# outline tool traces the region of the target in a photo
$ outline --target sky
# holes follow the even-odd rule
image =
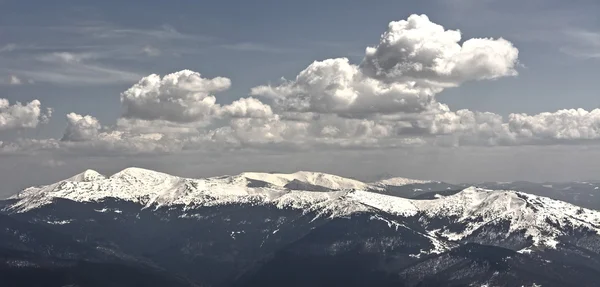
[[[600,179],[600,98],[596,89],[600,67],[600,2],[592,0],[529,0],[339,1],[181,1],[24,1],[0,0],[0,196],[12,194],[27,186],[54,182],[90,168],[108,175],[133,165],[182,176],[201,177],[252,171],[320,171],[371,181],[384,175],[461,182],[525,180],[536,181],[558,181]]]

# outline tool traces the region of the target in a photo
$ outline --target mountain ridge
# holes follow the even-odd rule
[[[323,173],[298,172],[291,174],[275,174],[245,173],[238,175],[196,179],[183,178],[141,168],[128,168],[107,178],[88,171],[70,178],[80,179],[91,174],[90,180],[78,181],[65,180],[46,186],[29,188],[12,197],[16,202],[9,206],[10,211],[25,212],[51,203],[56,199],[67,199],[80,202],[96,202],[111,198],[139,203],[145,208],[167,206],[194,208],[235,204],[266,205],[315,212],[320,216],[342,217],[375,209],[396,216],[406,217],[423,216],[430,218],[451,218],[457,222],[468,222],[464,230],[456,231],[449,228],[427,231],[439,233],[438,237],[453,241],[459,241],[494,221],[501,220],[509,223],[508,235],[521,230],[534,241],[532,245],[555,248],[566,227],[600,231],[600,212],[581,208],[568,203],[515,191],[499,191],[470,187],[451,195],[434,199],[414,200],[379,193],[365,185],[365,189],[345,188],[357,186],[357,181]],[[294,180],[302,180],[311,184],[321,184],[328,188],[339,187],[326,191],[289,190],[284,186]],[[268,185],[251,188],[253,181],[264,180]]]

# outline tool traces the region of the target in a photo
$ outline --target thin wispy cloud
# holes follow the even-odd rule
[[[0,53],[9,52],[11,52],[17,49],[17,45],[13,43],[11,43],[0,47]]]
[[[137,73],[105,65],[98,61],[103,55],[89,52],[85,53],[53,52],[35,56],[21,62],[20,66],[8,68],[0,68],[0,73],[10,74],[8,84],[17,85],[23,83],[21,77],[27,78],[28,83],[35,82],[74,86],[87,85],[95,85],[134,82],[141,77]]]
[[[157,27],[141,28],[120,27],[109,23],[101,22],[102,23],[84,24],[76,24],[68,26],[61,26],[45,27],[44,29],[65,33],[78,34],[88,37],[104,41],[117,40],[123,40],[132,41],[141,40],[164,41],[182,41],[209,42],[215,39],[206,35],[196,34],[190,34],[182,32],[170,25],[164,24]]]
[[[93,36],[100,38],[115,38],[138,37],[144,37],[156,40],[181,40],[203,42],[207,42],[212,40],[212,38],[202,35],[185,34],[168,25],[164,25],[157,29],[116,29],[108,27],[96,27],[98,28],[96,32]]]
[[[165,25],[152,29],[141,29],[125,28],[105,23],[89,23],[84,25],[37,27],[37,29],[10,27],[6,29],[24,29],[32,34],[41,33],[40,37],[30,37],[30,43],[12,43],[0,47],[0,77],[8,78],[15,73],[36,82],[63,85],[98,85],[118,83],[133,83],[141,78],[142,74],[136,72],[134,67],[123,67],[119,62],[138,63],[149,61],[149,57],[155,57],[193,53],[194,49],[190,48],[209,41],[208,37],[187,34],[180,32],[172,26]],[[18,82],[13,79],[4,81],[5,84]],[[163,50],[168,50],[170,54],[162,54]],[[10,52],[12,55],[3,55]]]
[[[97,58],[98,55],[93,53],[81,53],[59,52],[44,54],[39,56],[38,59],[41,61],[51,63],[78,63],[84,60],[89,59]]]
[[[142,49],[142,53],[143,53],[148,56],[153,57],[161,55],[161,50],[157,48],[150,46],[146,46]]]
[[[1,77],[0,78],[0,85],[16,86],[21,85],[22,85],[24,81],[19,77],[13,74],[8,74],[8,75]]]
[[[98,64],[79,62],[71,62],[57,65],[43,66],[39,66],[35,69],[27,70],[17,70],[18,73],[32,79],[37,82],[41,82],[73,86],[110,84],[119,83],[127,83],[134,82],[141,77],[136,73],[103,66]]]
[[[279,47],[265,44],[248,42],[244,42],[240,43],[228,44],[220,45],[219,47],[233,51],[250,52],[276,53],[288,53],[298,51],[295,49],[291,48]]]
[[[586,58],[590,59],[595,58],[600,58],[600,32],[591,31],[582,29],[574,29],[563,32],[569,40],[567,45],[560,48],[562,52],[571,56],[582,58]]]

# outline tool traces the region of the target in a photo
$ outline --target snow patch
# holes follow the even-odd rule
[[[235,240],[236,239],[236,235],[245,233],[245,231],[232,231],[230,235],[231,238]]]
[[[68,224],[74,221],[72,220],[63,220],[61,221],[46,221],[46,223],[53,225],[61,225]]]

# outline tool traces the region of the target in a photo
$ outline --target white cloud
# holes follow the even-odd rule
[[[86,26],[74,28],[70,27],[66,30],[71,30],[83,34],[90,35],[96,38],[107,39],[107,38],[116,39],[124,38],[128,40],[135,39],[139,41],[179,41],[183,40],[204,42],[210,40],[208,36],[186,34],[179,31],[174,27],[169,25],[163,25],[154,29],[137,29],[121,28],[109,25],[101,25],[97,26]]]
[[[230,87],[231,82],[228,78],[218,77],[211,79],[202,78],[199,73],[188,70],[185,70],[166,75],[162,78],[155,74],[142,78],[137,84],[121,94],[121,101],[124,108],[123,117],[147,120],[162,120],[185,123],[201,121],[215,114],[215,109],[218,107],[214,93],[226,90]]]
[[[142,51],[146,56],[153,57],[159,56],[161,54],[161,50],[157,48],[150,46],[145,46],[142,50]]]
[[[417,85],[444,87],[451,86],[456,86],[464,82],[474,80],[493,79],[517,74],[515,67],[518,57],[518,50],[509,42],[503,39],[476,38],[467,40],[460,44],[462,34],[457,30],[447,30],[442,26],[430,21],[426,15],[411,15],[408,19],[390,23],[387,30],[381,37],[380,42],[377,46],[367,48],[365,57],[361,66],[362,70],[370,76],[384,81],[401,82],[408,82],[415,81]]]
[[[86,141],[93,140],[97,137],[100,130],[101,126],[98,120],[94,117],[88,115],[84,116],[74,113],[70,113],[66,115],[67,119],[67,127],[61,141]]]
[[[268,118],[273,116],[273,113],[271,107],[254,98],[242,98],[224,106],[219,110],[220,114],[228,116],[234,118]]]
[[[13,43],[9,43],[11,44],[7,44],[1,47],[0,48],[0,53],[9,52],[11,52],[17,49],[17,45]]]
[[[284,53],[293,52],[293,49],[276,47],[268,45],[257,43],[245,42],[241,42],[243,43],[227,44],[220,46],[220,47],[234,51],[249,52],[275,53]]]
[[[580,29],[572,29],[564,31],[564,35],[566,36],[567,40],[563,47],[559,49],[564,53],[576,57],[589,59],[600,58],[600,32],[597,32]]]
[[[17,86],[19,86],[25,84],[25,83],[32,84],[34,83],[34,81],[30,79],[24,79],[21,77],[14,74],[8,74],[7,76],[0,78],[0,85]]]
[[[34,82],[50,83],[73,86],[90,85],[99,85],[119,83],[132,83],[138,80],[142,77],[135,73],[102,64],[98,61],[108,56],[101,53],[91,52],[78,53],[66,52],[53,52],[25,58],[19,58],[18,65],[21,68],[15,68],[10,71],[27,78],[29,82]]]
[[[420,123],[430,134],[439,136],[442,141],[438,143],[456,145],[533,145],[574,144],[587,143],[600,140],[600,109],[589,111],[581,109],[570,109],[532,115],[524,114],[510,114],[507,119],[497,114],[486,112],[477,112],[466,110],[461,110],[454,112],[448,110]]]
[[[22,80],[18,77],[14,75],[10,75],[9,77],[8,84],[11,85],[20,85],[22,84]]]
[[[26,104],[24,104],[17,102],[11,106],[7,99],[0,98],[0,131],[4,130],[26,128],[34,128],[38,126],[38,124],[47,122],[51,115],[51,108],[43,112],[40,100],[34,100]]]
[[[338,58],[315,62],[298,74],[295,80],[285,82],[277,86],[257,86],[250,91],[252,95],[274,99],[276,110],[284,112],[311,112],[323,114],[336,114],[347,117],[367,117],[374,114],[387,114],[403,112],[409,113],[425,111],[434,103],[434,94],[442,90],[438,88],[418,87],[411,83],[387,83],[365,76],[357,66],[349,63],[347,58]]]
[[[466,81],[492,79],[517,74],[515,67],[518,57],[518,50],[509,42],[503,39],[468,39],[460,46],[461,35],[459,31],[446,30],[441,26],[431,22],[426,15],[411,15],[408,19],[390,23],[377,46],[367,48],[361,65],[350,64],[347,58],[329,59],[312,63],[293,80],[284,82],[275,86],[259,86],[252,89],[251,95],[273,98],[277,111],[302,112],[311,112],[325,114],[335,114],[344,117],[369,118],[380,114],[419,113],[439,108],[434,96],[447,87],[455,87]]]
[[[559,111],[552,113],[541,113],[536,115],[518,114],[510,114],[508,121],[509,130],[520,137],[529,138],[536,140],[556,140],[560,141],[579,140],[595,140],[600,139],[600,109],[596,109],[589,111],[581,109],[568,109]]]
[[[81,63],[83,60],[92,59],[98,56],[92,53],[81,53],[59,52],[53,52],[55,53],[44,54],[38,57],[40,61],[52,63]]]

